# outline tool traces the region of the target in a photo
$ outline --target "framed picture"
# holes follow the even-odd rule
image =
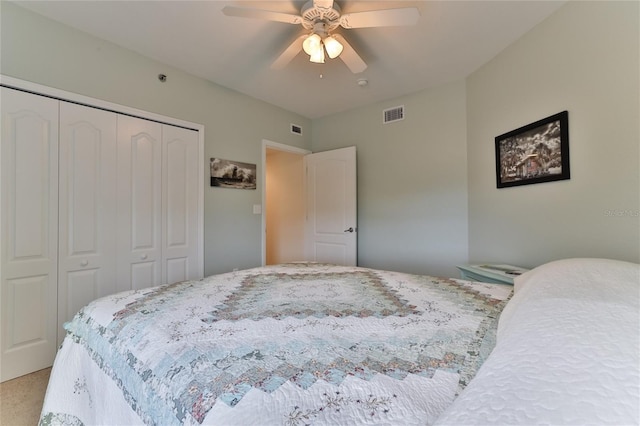
[[[498,188],[570,179],[569,156],[568,111],[564,111],[559,113],[506,133],[495,138],[496,174]]]
[[[256,189],[256,165],[252,164],[216,158],[210,158],[210,186],[217,187],[243,189]]]

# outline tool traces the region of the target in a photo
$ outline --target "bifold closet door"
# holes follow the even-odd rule
[[[198,263],[199,256],[198,240],[198,224],[200,177],[198,173],[199,155],[199,143],[197,131],[166,125],[162,125],[163,149],[163,159],[162,196],[163,244],[162,277],[163,283],[171,283],[201,277],[201,269]]]
[[[118,114],[117,121],[117,195],[118,199],[117,226],[117,280],[118,290],[140,289],[161,284],[162,276],[162,156],[162,125],[156,122]]]
[[[0,291],[1,346],[0,381],[5,381],[50,366],[56,354],[57,307],[58,181],[58,101],[3,87],[1,91],[1,105],[2,121],[0,155]]]
[[[59,183],[59,242],[58,315],[60,328],[59,340],[63,340],[62,324],[70,320],[84,306],[93,300],[116,292],[116,163],[116,113],[65,102],[60,102]]]

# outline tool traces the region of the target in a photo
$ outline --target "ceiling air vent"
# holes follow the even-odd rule
[[[399,121],[404,119],[404,105],[396,107],[390,108],[383,111],[383,123],[386,124],[392,122]]]
[[[298,125],[294,124],[291,124],[290,127],[290,131],[295,134],[302,135],[302,127]]]

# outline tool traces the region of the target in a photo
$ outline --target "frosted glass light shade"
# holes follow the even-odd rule
[[[311,56],[319,50],[322,50],[321,37],[317,34],[312,34],[304,40],[303,45],[303,49],[307,54]]]
[[[338,57],[341,53],[343,49],[343,45],[334,38],[329,36],[324,39],[323,43],[328,55],[332,59]]]
[[[310,55],[310,62],[317,63],[324,63],[325,61],[324,48],[323,50],[322,45],[320,45],[318,49]]]

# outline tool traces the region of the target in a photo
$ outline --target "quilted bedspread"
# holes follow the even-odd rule
[[[500,312],[511,295],[512,286],[445,279],[360,268],[308,263],[297,263],[246,270],[106,297],[85,306],[66,327],[68,333],[56,358],[39,424],[98,424],[215,425],[392,424],[431,424],[465,387],[494,346],[497,322]]]

